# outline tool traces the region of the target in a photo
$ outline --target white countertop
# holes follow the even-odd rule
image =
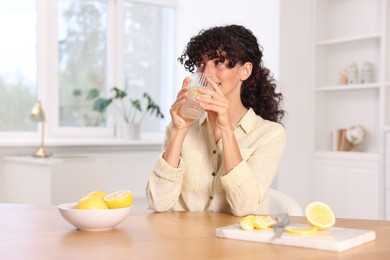
[[[161,146],[163,141],[164,133],[147,133],[141,135],[141,139],[135,140],[130,140],[110,137],[76,138],[45,138],[45,147],[51,147],[80,146],[130,146],[134,145],[139,146]],[[25,139],[27,138],[11,138],[9,139],[0,139],[0,147],[34,147],[39,146],[40,142],[39,138],[30,139],[32,138]]]

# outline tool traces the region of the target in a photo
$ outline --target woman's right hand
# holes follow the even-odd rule
[[[185,101],[188,96],[189,92],[188,85],[191,79],[188,77],[186,77],[183,82],[181,90],[178,92],[177,97],[175,101],[171,107],[170,112],[174,128],[179,129],[186,129],[190,128],[190,127],[194,121],[195,120],[184,118],[186,117],[182,116],[180,112],[181,108]]]

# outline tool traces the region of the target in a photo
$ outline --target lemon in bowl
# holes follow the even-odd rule
[[[101,198],[94,196],[87,195],[79,200],[79,201],[74,207],[75,209],[86,210],[99,210],[108,209],[108,207],[107,205]]]
[[[107,195],[106,193],[102,191],[96,190],[97,191],[92,191],[87,194],[89,196],[98,197],[96,198],[102,199]]]
[[[121,208],[123,208],[131,206],[133,202],[132,192],[128,190],[121,190],[109,194],[103,197],[103,200],[110,209]]]
[[[107,195],[101,196],[94,196],[90,192],[88,195],[82,198],[77,202],[67,203],[61,204],[57,206],[60,214],[67,222],[79,230],[88,231],[99,231],[112,229],[126,219],[132,208],[132,201],[126,200],[126,206],[114,208],[110,208],[103,199]],[[122,197],[113,198],[109,197],[113,201],[119,200],[123,206]]]

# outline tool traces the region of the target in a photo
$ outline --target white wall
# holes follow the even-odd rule
[[[294,1],[288,0],[281,0],[280,17],[281,17],[280,28],[280,80],[285,100],[285,109],[288,113],[285,122],[288,138],[288,142],[280,170],[278,181],[278,188],[298,200],[303,207],[310,201],[309,195],[309,184],[313,136],[312,121],[312,92],[311,88],[312,80],[312,58],[311,45],[312,41],[311,30],[311,10],[312,0],[306,0]]]
[[[199,33],[200,30],[219,25],[236,24],[241,24],[252,30],[257,37],[259,42],[264,48],[264,56],[265,64],[277,77],[279,68],[279,1],[271,0],[211,0],[177,0],[177,23],[176,27],[177,39],[177,57],[180,56],[191,37]],[[178,89],[181,85],[181,83],[186,74],[183,67],[178,62],[177,71],[177,75]]]

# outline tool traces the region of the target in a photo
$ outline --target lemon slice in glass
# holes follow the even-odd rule
[[[311,226],[316,227],[320,230],[324,230],[329,228],[333,226],[335,223],[336,219],[334,214],[331,208],[326,204],[325,203],[316,201],[311,203],[306,207],[305,212],[305,216],[307,220]]]
[[[318,230],[316,227],[310,226],[288,226],[286,227],[285,228],[285,232],[296,235],[310,235],[317,234]]]
[[[122,208],[129,207],[132,205],[133,201],[132,192],[128,190],[121,190],[106,195],[103,199],[103,200],[107,205],[110,209],[117,208]]]

